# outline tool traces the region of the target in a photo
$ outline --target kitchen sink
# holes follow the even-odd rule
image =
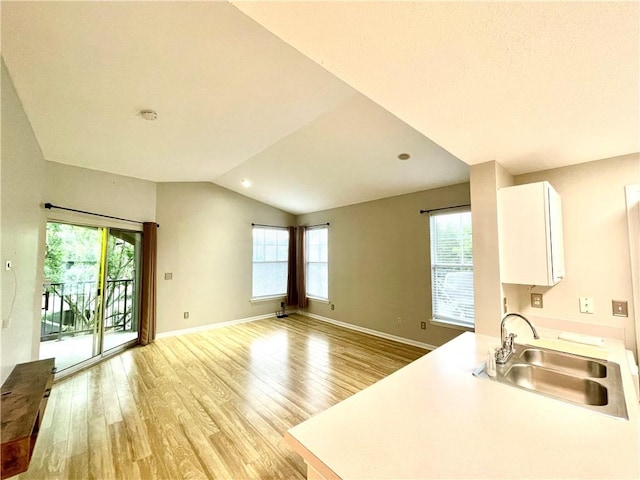
[[[620,365],[606,360],[581,356],[539,347],[516,345],[514,353],[505,364],[497,364],[495,377],[487,375],[485,362],[472,373],[477,377],[486,379],[582,407],[611,416],[628,419],[628,415],[623,393]]]
[[[527,348],[518,355],[525,363],[545,367],[565,372],[571,374],[593,378],[606,378],[607,374],[607,365],[589,358],[540,348]]]
[[[589,405],[604,406],[608,404],[608,397],[607,388],[599,383],[590,379],[582,378],[548,369],[526,364],[515,364],[506,372],[505,376],[508,381],[520,387],[553,396],[560,397],[569,401]]]

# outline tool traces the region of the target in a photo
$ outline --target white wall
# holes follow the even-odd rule
[[[1,213],[2,291],[2,320],[12,317],[10,327],[0,330],[2,347],[2,381],[6,378],[15,364],[36,359],[39,353],[40,315],[46,220],[51,219],[93,225],[105,225],[137,230],[140,225],[43,208],[45,202],[67,207],[142,221],[155,221],[156,205],[156,184],[151,182],[45,161],[4,64],[2,63]],[[12,260],[17,286],[16,291],[13,274],[4,270],[5,260]],[[16,296],[11,316],[10,312],[14,289]]]
[[[471,166],[470,174],[472,217],[474,272],[475,329],[476,333],[495,336],[499,336],[501,319],[503,314],[503,299],[504,293],[501,288],[500,279],[499,247],[498,234],[497,188],[513,184],[513,177],[500,165],[494,161]],[[510,311],[514,309],[516,305],[510,305]]]
[[[429,223],[429,215],[419,215],[420,210],[454,206],[469,203],[469,183],[451,186],[303,215],[298,218],[299,225],[310,225],[329,222],[329,304],[310,300],[308,309],[310,313],[436,346],[440,345],[460,334],[459,330],[431,324],[431,297]],[[420,322],[426,322],[426,330],[420,329]]]
[[[252,223],[284,226],[295,225],[295,216],[210,183],[160,183],[157,187],[157,220],[160,225],[158,232],[158,316],[157,331],[160,333],[274,313],[279,308],[280,300],[255,303],[250,302],[252,290]],[[173,273],[173,280],[164,280],[164,273]],[[183,313],[189,311],[189,319],[183,319]]]
[[[503,295],[508,299],[509,311],[519,311],[544,326],[582,333],[617,337],[624,340],[627,347],[635,351],[635,313],[632,304],[631,269],[628,241],[624,185],[640,182],[640,154],[624,156],[511,177],[499,164],[492,162],[471,166],[471,192],[473,219],[474,263],[474,279],[476,291],[476,332],[498,337]],[[537,182],[548,180],[562,196],[566,271],[566,279],[553,287],[535,287],[534,292],[543,293],[544,309],[530,308],[530,286],[504,285],[500,291],[499,259],[497,242],[496,191],[502,186]],[[581,295],[594,297],[597,312],[592,315],[579,313],[578,299]],[[612,316],[611,305],[612,299],[629,301],[629,318]]]
[[[2,201],[1,205],[2,269],[2,320],[5,321],[10,315],[12,320],[9,326],[1,330],[2,360],[1,376],[3,382],[16,364],[37,358],[37,343],[39,335],[40,295],[43,265],[44,212],[41,206],[45,179],[44,162],[40,149],[3,61],[1,67],[2,97],[1,163],[2,167],[1,188]],[[5,260],[12,260],[15,277],[4,269]],[[11,312],[11,304],[15,291],[15,301]]]
[[[543,309],[530,308],[530,290],[524,286],[518,287],[516,291],[522,312],[532,318],[538,317],[567,320],[582,324],[586,328],[591,325],[620,329],[628,349],[635,349],[635,314],[633,303],[625,191],[625,186],[640,182],[640,153],[516,176],[515,183],[521,184],[548,180],[562,197],[566,278],[554,287],[536,287],[533,291],[543,293]],[[612,314],[611,300],[627,300],[629,307],[629,317],[617,317]],[[595,304],[595,314],[579,313],[579,296],[593,297]]]
[[[46,180],[44,200],[55,205],[143,222],[156,220],[156,184],[153,182],[47,161],[45,165],[46,171]],[[99,217],[73,213],[55,209],[46,210],[47,218],[101,226],[115,226],[133,230],[141,230],[141,224],[116,221]]]

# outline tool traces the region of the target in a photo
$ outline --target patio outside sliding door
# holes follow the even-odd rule
[[[137,340],[139,308],[139,281],[141,246],[141,233],[102,227],[90,227],[49,221],[47,225],[47,248],[45,262],[45,280],[42,307],[40,358],[55,357],[58,372],[101,355],[109,350]]]
[[[106,272],[103,321],[104,326],[103,351],[112,349],[137,339],[139,326],[139,317],[140,281],[142,246],[142,236],[140,232],[125,231],[111,228],[108,233]]]

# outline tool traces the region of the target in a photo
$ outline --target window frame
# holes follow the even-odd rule
[[[471,208],[469,206],[440,209],[429,212],[429,229],[430,263],[429,270],[431,289],[431,316],[430,323],[441,326],[468,331],[473,331],[475,328],[475,288],[473,282],[473,274],[474,270],[473,261],[473,242],[472,229],[467,240],[464,235],[458,237],[460,242],[471,241],[471,250],[470,261],[465,262],[464,249],[462,252],[461,261],[457,263],[446,263],[437,261],[437,257],[435,250],[438,241],[434,227],[434,223],[437,217],[441,217],[446,215],[463,214],[469,214],[469,222],[471,222]],[[462,304],[468,308],[471,305],[473,314],[472,318],[447,315],[436,313],[437,301],[442,295],[437,292],[438,284],[436,277],[436,273],[438,269],[450,269],[457,268],[456,272],[471,272],[471,303],[467,302]]]
[[[291,240],[288,229],[287,227],[254,225],[252,227],[252,280],[251,285],[252,289],[250,301],[253,303],[274,299],[284,298],[287,294],[287,278],[285,275],[284,290],[282,293],[270,293],[263,295],[255,295],[255,268],[256,264],[284,264],[288,276],[289,260],[288,256],[289,250],[289,244]],[[284,261],[268,261],[264,260],[260,261],[255,260],[256,253],[255,248],[255,230],[271,230],[282,231],[287,234],[287,259]],[[262,248],[267,246],[263,241]],[[276,242],[276,248],[279,246]]]
[[[306,297],[309,299],[320,302],[329,303],[329,257],[328,253],[329,237],[329,225],[317,225],[319,226],[308,227],[306,228],[305,237],[305,247],[304,251],[305,257],[305,287]],[[309,263],[318,264],[326,264],[327,278],[327,295],[326,297],[310,294],[308,289],[309,281]],[[326,230],[326,261],[320,262],[313,262],[309,261],[309,232],[314,231],[315,230]]]

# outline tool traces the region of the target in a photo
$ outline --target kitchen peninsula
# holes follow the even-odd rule
[[[591,478],[640,479],[640,422],[638,414],[638,400],[623,345],[608,341],[605,348],[585,346],[557,340],[539,340],[530,343],[612,361],[620,364],[629,419],[616,418],[560,401],[473,376],[474,369],[485,360],[487,350],[498,343],[497,338],[465,333],[377,383],[285,432],[286,441],[306,460],[309,480],[320,479],[533,478]]]

